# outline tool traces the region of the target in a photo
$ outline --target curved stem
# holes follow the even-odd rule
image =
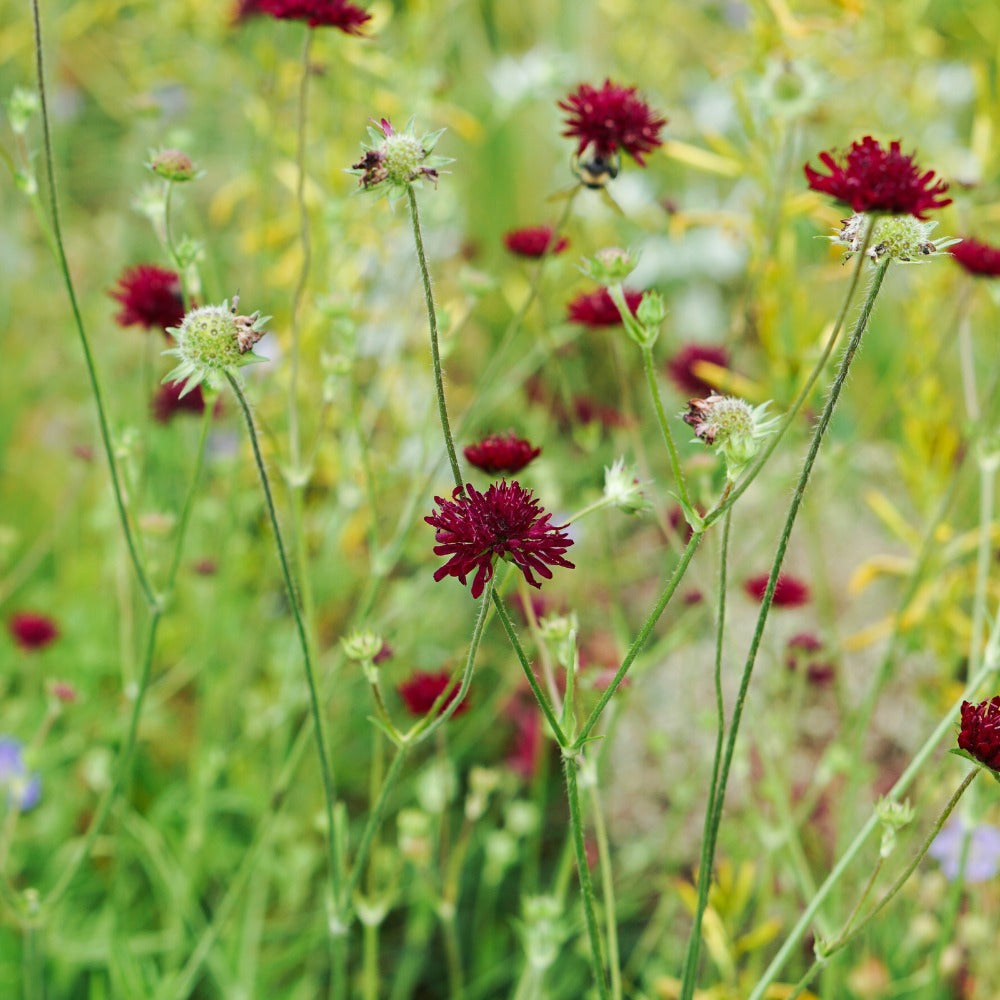
[[[832,417],[885,275],[889,262],[887,258],[878,267],[850,341],[846,349],[826,404],[816,428],[785,519],[745,663],[731,723],[729,729],[712,815],[710,846],[714,847],[721,821],[729,775],[746,699],[755,663],[790,537],[823,437]],[[707,860],[710,869],[714,859],[710,856]]]
[[[567,747],[568,742],[551,704],[539,685],[518,638],[512,622],[501,597],[494,590],[493,597],[493,604],[522,668],[523,672],[540,707],[548,722],[558,744],[562,748]]]
[[[619,687],[639,652],[644,645],[677,588],[703,536],[704,531],[695,531],[683,552],[664,590],[623,659],[622,663],[611,682],[605,689],[573,744],[574,749],[581,748],[596,725],[604,709]]]
[[[71,883],[82,863],[88,857],[118,795],[127,783],[136,745],[139,721],[148,687],[158,628],[162,613],[157,609],[150,618],[138,684],[130,716],[126,738],[119,752],[111,785],[104,794],[76,851],[40,904],[39,912],[46,915],[54,909]]]
[[[89,381],[96,408],[101,439],[112,482],[113,491],[122,529],[134,571],[147,606],[155,612],[158,606],[158,601],[144,568],[129,519],[123,490],[118,471],[101,389],[88,337],[85,330],[65,250],[60,221],[44,74],[44,68],[40,13],[38,0],[31,0],[34,31],[37,81],[39,93],[45,164],[50,200],[51,227],[64,286],[68,295],[76,329],[83,353]]]
[[[439,347],[438,328],[430,277],[424,250],[416,198],[412,185],[407,185],[407,193],[412,227],[420,272],[423,284],[429,326],[433,369],[438,411],[450,465],[456,488],[461,490],[465,487],[458,461],[447,409]]]
[[[719,570],[718,601],[714,671],[714,683],[716,699],[717,727],[708,799],[706,808],[697,886],[698,892],[695,916],[689,939],[682,979],[680,1000],[690,1000],[694,995],[700,951],[702,922],[708,899],[715,845],[713,834],[713,814],[718,788],[725,724],[721,674],[723,643],[725,623],[728,552],[732,510],[728,509],[724,518]]]
[[[296,200],[299,216],[299,234],[302,251],[302,264],[293,297],[291,315],[291,347],[289,393],[289,416],[290,462],[294,488],[298,489],[304,472],[300,469],[301,451],[298,417],[298,392],[300,368],[301,338],[300,313],[311,266],[311,249],[308,214],[305,195],[305,159],[308,85],[310,74],[310,55],[314,31],[307,28],[302,57],[302,73],[300,82],[297,121],[296,165],[297,169]]]
[[[861,270],[867,258],[867,249],[870,243],[875,221],[873,217],[868,223],[842,305],[824,349],[803,386],[776,430],[757,459],[735,488],[727,494],[726,500],[722,501],[705,518],[707,526],[713,523],[730,507],[735,503],[756,478],[772,454],[811,393],[831,354],[841,332],[860,277]]]
[[[576,754],[568,754],[563,761],[569,807],[572,836],[590,946],[590,954],[595,980],[601,1000],[610,1000],[604,964],[601,937],[596,915],[594,891],[587,859],[577,777],[578,760]]]
[[[655,407],[658,422],[667,448],[674,477],[679,493],[680,498],[685,509],[690,509],[691,505],[677,450],[664,409],[660,392],[656,379],[651,346],[644,343],[641,347],[644,369],[648,388]]]
[[[326,744],[322,713],[307,635],[274,503],[267,471],[260,449],[254,421],[245,394],[235,377],[227,370],[226,377],[242,411],[250,440],[272,528],[289,605],[294,619],[302,656],[309,694],[317,752],[319,760],[325,803],[329,875],[334,909],[339,915],[346,904],[341,891],[339,854],[333,818],[335,796],[332,772]]]
[[[843,948],[865,930],[868,925],[889,905],[916,869],[969,785],[982,770],[978,767],[973,767],[953,794],[932,829],[911,861],[882,898],[860,923],[851,928],[851,918],[837,939],[824,947],[821,956],[817,958],[798,982],[789,996],[789,1000],[794,1000],[802,994],[809,982],[830,957]]]

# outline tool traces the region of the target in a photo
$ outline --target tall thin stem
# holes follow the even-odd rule
[[[132,565],[146,604],[153,611],[158,607],[158,599],[152,587],[141,559],[128,515],[124,494],[116,462],[102,393],[88,337],[86,333],[66,255],[61,226],[50,131],[44,68],[40,13],[38,0],[31,0],[34,31],[37,83],[39,92],[45,168],[49,190],[51,222],[60,271],[69,300],[95,404],[102,443],[111,478],[116,507]]]
[[[274,537],[282,575],[301,650],[308,689],[325,802],[329,875],[335,916],[341,916],[347,903],[341,890],[340,879],[341,868],[334,824],[333,809],[335,798],[333,776],[326,743],[322,712],[307,634],[273,498],[268,474],[260,448],[254,420],[246,397],[238,380],[228,371],[226,377],[242,411],[250,440]]]
[[[700,950],[702,924],[707,904],[711,879],[711,867],[715,845],[713,837],[713,804],[717,794],[725,726],[724,708],[721,677],[723,642],[725,627],[726,595],[729,541],[732,510],[728,509],[724,519],[719,568],[718,599],[714,669],[713,673],[716,700],[717,728],[707,807],[705,815],[697,888],[698,892],[695,916],[689,939],[682,980],[680,1000],[691,1000],[694,994]]]
[[[710,841],[711,854],[707,859],[709,871],[714,860],[714,849],[722,816],[729,775],[746,699],[754,667],[792,530],[824,435],[832,417],[869,319],[889,263],[887,258],[877,268],[867,296],[811,442],[784,522],[745,664],[730,726],[715,800],[708,805],[712,815]]]
[[[412,228],[420,271],[423,284],[430,336],[433,370],[438,411],[450,465],[456,487],[461,490],[464,486],[463,478],[458,461],[452,432],[449,419],[443,382],[443,374],[440,356],[437,319],[429,272],[425,255],[416,197],[412,185],[407,185],[407,192]]]
[[[578,764],[577,754],[567,754],[564,759],[564,769],[573,843],[588,935],[594,977],[601,1000],[610,1000],[604,962],[602,941],[596,915],[594,891],[587,858],[577,776]]]
[[[677,450],[664,408],[655,374],[651,347],[647,344],[643,344],[641,350],[647,385],[653,402],[661,432],[668,451],[675,482],[685,509],[690,509],[691,505]]]

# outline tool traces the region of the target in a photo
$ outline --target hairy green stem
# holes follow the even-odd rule
[[[89,341],[84,325],[66,255],[60,219],[44,72],[43,50],[40,13],[38,0],[31,0],[34,29],[34,44],[44,150],[44,160],[49,191],[52,236],[58,253],[58,262],[65,289],[67,293],[86,367],[92,395],[94,399],[103,449],[111,477],[114,496],[120,522],[135,575],[147,606],[154,613],[158,607],[159,602],[146,573],[129,519],[101,389]]]
[[[577,777],[578,761],[576,752],[564,756],[564,770],[573,843],[581,891],[595,982],[600,1000],[609,1000],[609,995],[601,937],[596,915],[594,891],[587,859]]]
[[[696,910],[690,934],[682,977],[680,1000],[691,1000],[694,994],[700,951],[702,923],[707,904],[711,879],[711,868],[715,845],[712,836],[713,804],[717,795],[725,725],[725,719],[721,676],[725,615],[729,541],[732,513],[730,508],[724,517],[719,566],[718,599],[713,677],[716,702],[716,736],[703,832],[698,877]]]
[[[728,733],[724,755],[715,798],[708,807],[712,815],[708,863],[709,871],[714,860],[714,850],[722,817],[729,775],[751,678],[791,534],[822,441],[846,381],[852,363],[867,325],[889,263],[887,258],[877,268],[866,299],[845,352],[825,406],[813,435],[782,529],[747,656]]]
[[[329,875],[333,906],[336,914],[342,914],[347,904],[340,883],[340,865],[333,818],[335,796],[333,776],[326,744],[323,717],[305,624],[300,607],[270,485],[269,477],[260,448],[254,420],[246,397],[237,379],[227,370],[226,378],[241,408],[251,444],[274,537],[282,575],[300,646],[310,701],[317,752],[322,778],[327,826],[327,840]]]
[[[756,985],[748,1000],[762,1000],[776,977],[798,947],[799,942],[832,889],[836,886],[871,834],[880,824],[878,813],[874,811],[846,849],[805,909]],[[998,658],[998,645],[1000,641],[1000,628],[996,628],[991,638],[989,656],[918,751],[902,774],[883,799],[888,802],[898,802],[943,738],[951,731],[963,701],[972,696],[985,679],[1000,669]]]
[[[437,319],[429,272],[425,255],[416,197],[412,185],[407,185],[407,192],[412,228],[424,292],[429,327],[435,390],[439,415],[450,466],[456,487],[461,490],[465,487],[457,456],[448,414],[440,355]]]
[[[801,995],[812,978],[833,955],[842,949],[864,931],[867,926],[889,905],[916,869],[969,785],[981,771],[981,767],[973,767],[967,774],[950,799],[931,830],[908,865],[881,899],[862,921],[852,928],[851,924],[857,908],[836,940],[824,946],[820,955],[796,984],[788,1000],[794,1000]]]
[[[622,663],[611,682],[605,689],[580,731],[572,746],[578,750],[585,743],[607,705],[618,689],[639,652],[645,644],[648,638],[680,583],[695,552],[703,536],[704,531],[694,531],[680,558],[664,590],[623,659]]]
[[[656,377],[651,346],[643,343],[641,350],[647,385],[653,402],[661,432],[668,451],[672,470],[681,501],[686,509],[690,509],[691,505],[677,450],[665,411]]]

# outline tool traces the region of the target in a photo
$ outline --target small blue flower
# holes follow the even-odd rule
[[[990,880],[1000,871],[1000,828],[987,824],[980,824],[971,829],[964,878],[967,883],[978,883]],[[942,871],[950,881],[958,877],[964,837],[968,829],[961,819],[956,818],[948,822],[942,829],[929,848],[928,853],[940,863]]]
[[[23,811],[27,811],[37,806],[41,796],[41,781],[38,773],[29,774],[24,761],[22,743],[14,738],[4,736],[0,738],[0,789],[7,789],[7,803]]]

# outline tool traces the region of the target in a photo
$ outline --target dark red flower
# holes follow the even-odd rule
[[[147,329],[175,327],[179,326],[185,315],[180,279],[176,272],[151,265],[139,265],[125,270],[119,279],[117,287],[109,291],[109,295],[120,303],[122,307],[116,317],[116,322],[122,326],[140,325]]]
[[[411,679],[397,686],[397,691],[409,712],[415,716],[424,716],[430,711],[438,697],[448,690],[451,676],[447,670],[436,673],[416,672]],[[451,687],[449,695],[441,704],[438,714],[442,712],[453,702],[461,686],[456,682]],[[468,709],[468,698],[465,698],[455,710],[454,715],[460,714]]]
[[[150,403],[152,414],[155,420],[161,423],[169,423],[176,414],[183,412],[198,414],[204,412],[205,404],[201,386],[197,386],[189,393],[182,395],[185,383],[181,380],[161,384],[156,391]]]
[[[267,14],[277,19],[306,21],[310,27],[335,27],[348,34],[359,36],[363,34],[362,26],[371,19],[371,15],[347,0],[259,0],[252,5],[254,13]]]
[[[465,458],[475,467],[492,475],[503,473],[514,474],[521,470],[540,454],[542,448],[533,448],[527,440],[518,438],[512,431],[506,435],[494,434],[487,437],[478,443],[464,448]]]
[[[794,673],[804,664],[807,681],[816,686],[824,686],[834,679],[835,673],[834,664],[817,655],[825,649],[823,642],[811,633],[800,633],[791,637],[786,644],[786,668]]]
[[[508,767],[522,778],[530,780],[536,773],[544,745],[540,712],[534,698],[516,695],[508,703],[503,713],[512,720],[516,731],[512,746],[505,760]]]
[[[595,328],[615,326],[622,324],[621,316],[607,289],[602,287],[590,293],[581,293],[567,305],[567,316],[569,321]],[[634,316],[642,299],[642,292],[626,289],[624,293],[628,308]]]
[[[1000,695],[975,705],[964,700],[961,709],[961,726],[958,738],[958,746],[995,771],[1000,771]]]
[[[837,163],[830,151],[819,154],[820,161],[831,172],[826,176],[806,164],[804,170],[811,189],[827,194],[848,205],[856,212],[881,212],[893,214],[910,214],[924,220],[928,211],[944,207],[951,203],[951,199],[942,197],[949,186],[939,179],[935,181],[934,171],[921,172],[911,155],[902,155],[899,141],[893,141],[887,151],[872,136],[865,136],[862,140],[854,142],[845,155],[843,165]]]
[[[681,348],[668,362],[666,368],[668,375],[686,396],[706,396],[717,390],[717,385],[708,382],[694,371],[695,365],[700,362],[707,362],[720,367],[728,367],[729,359],[727,351],[722,347],[696,344],[688,344]]]
[[[540,258],[547,253],[558,254],[565,250],[569,244],[568,238],[561,236],[554,240],[555,232],[551,226],[545,225],[534,227],[527,227],[511,231],[505,234],[504,242],[508,250],[520,256],[530,258]]]
[[[467,576],[475,571],[471,596],[478,598],[493,574],[497,557],[514,562],[530,585],[537,588],[542,585],[533,577],[536,572],[545,579],[553,577],[549,566],[576,567],[562,556],[574,542],[561,528],[550,524],[551,514],[545,512],[531,492],[522,488],[519,482],[491,484],[485,493],[480,493],[470,484],[454,490],[452,500],[435,497],[439,510],[423,519],[436,529],[434,555],[451,557],[434,574],[435,581],[454,575],[465,586]]]
[[[609,429],[625,426],[627,422],[625,417],[618,411],[591,398],[582,395],[573,397],[572,403],[574,416],[579,423],[586,425],[596,421],[600,423],[604,428]]]
[[[808,602],[810,598],[810,592],[806,583],[794,577],[784,574],[779,574],[773,597],[773,605],[779,607],[795,607],[800,606]],[[747,594],[759,601],[763,600],[769,578],[767,573],[749,578],[744,584],[744,589]]]
[[[59,631],[54,621],[46,615],[30,612],[19,612],[12,615],[8,622],[9,631],[16,643],[23,649],[31,651],[40,650],[52,643],[59,635]]]
[[[962,267],[971,274],[979,276],[995,277],[1000,276],[1000,249],[984,242],[971,238],[963,238],[961,242],[949,248],[949,252]]]
[[[647,103],[637,96],[636,87],[621,87],[606,79],[601,89],[583,83],[563,101],[558,102],[558,107],[567,112],[566,128],[562,135],[577,139],[577,156],[587,151],[601,160],[612,158],[621,148],[631,155],[640,166],[644,165],[644,155],[663,144],[658,134],[668,121],[654,112]]]

